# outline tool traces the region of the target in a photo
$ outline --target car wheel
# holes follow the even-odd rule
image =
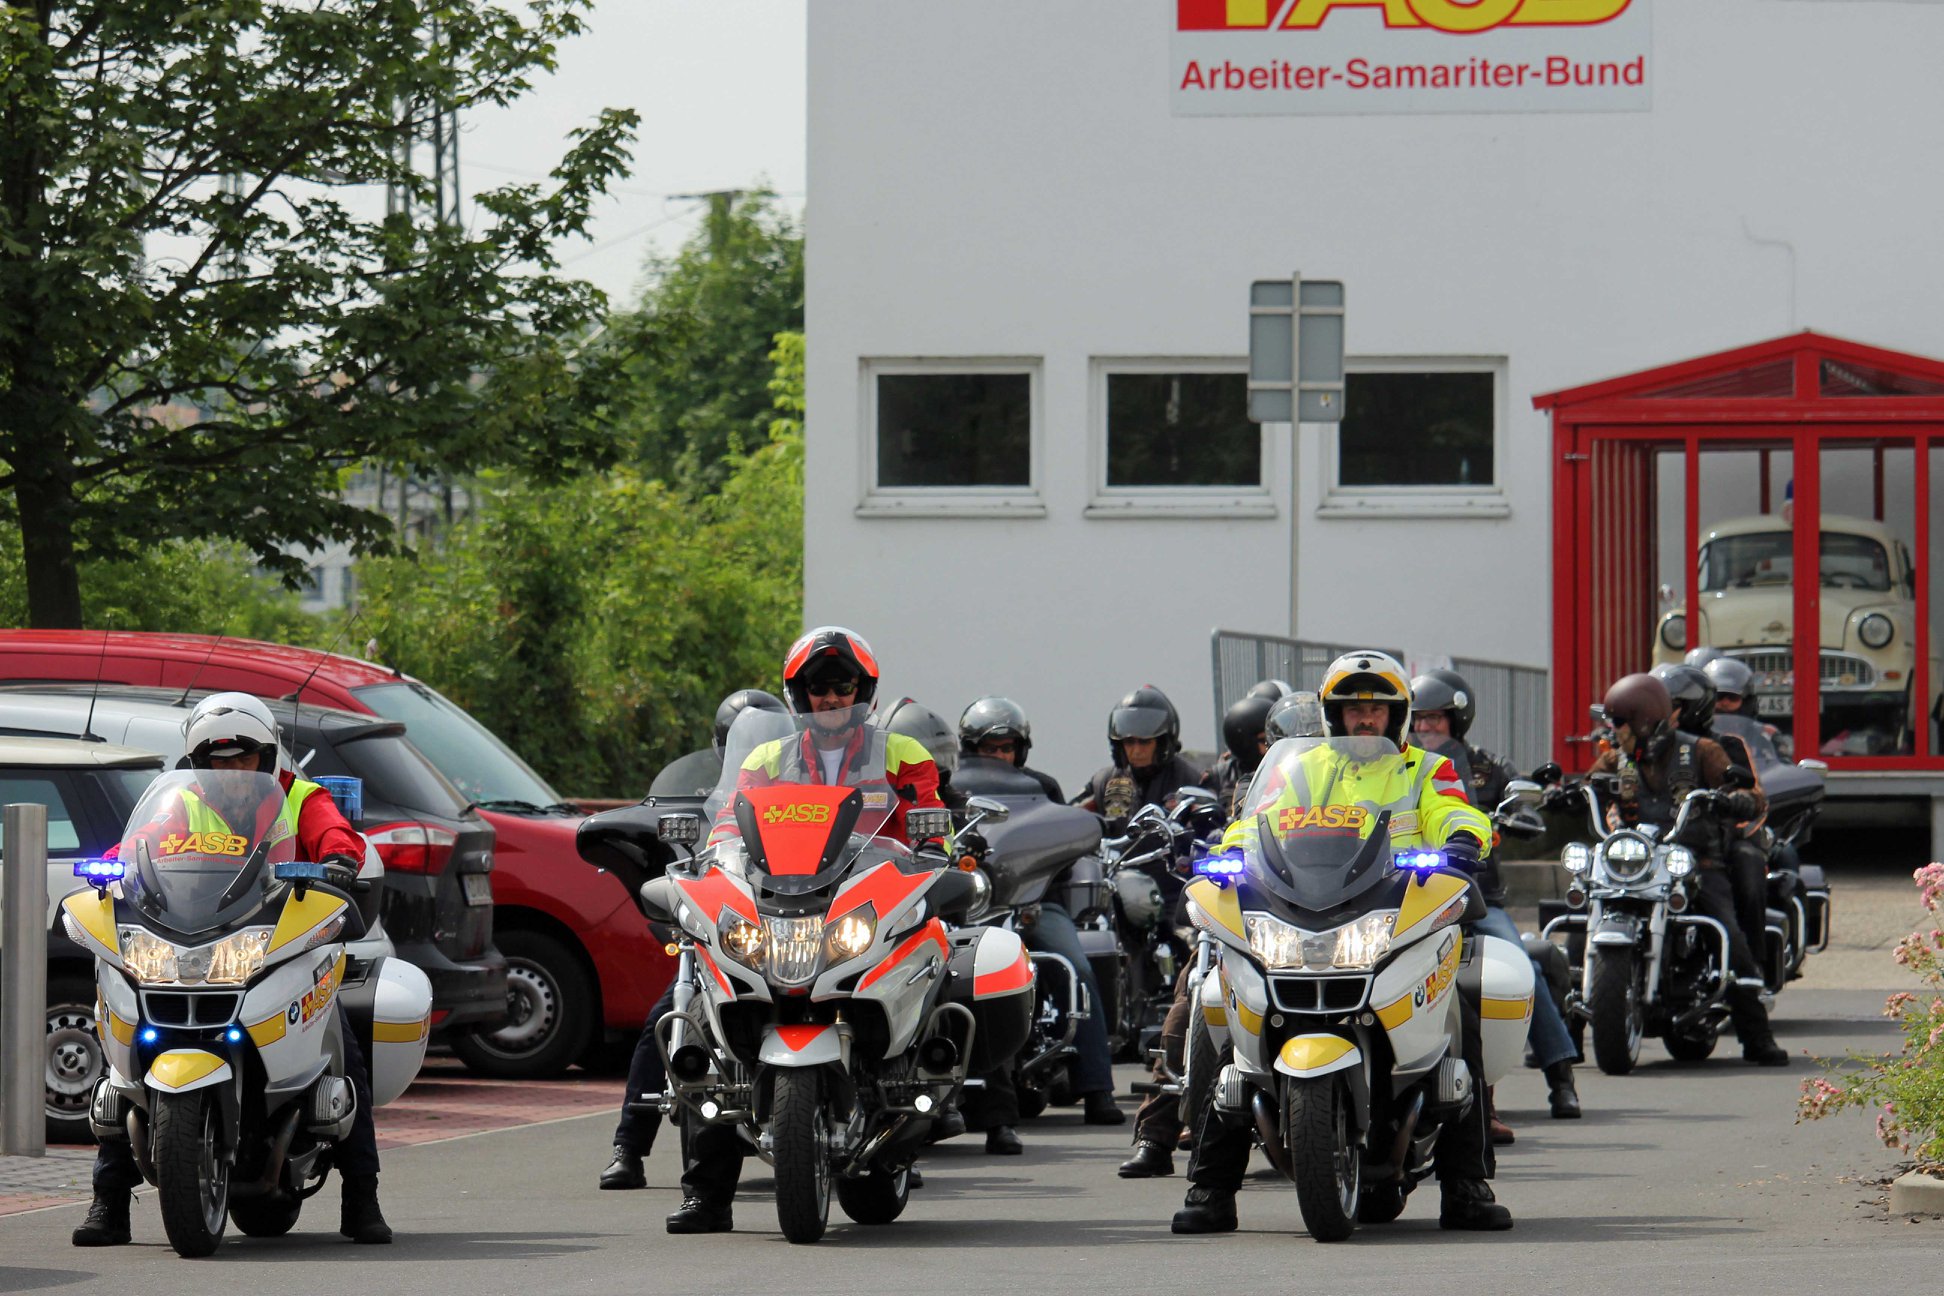
[[[95,1085],[105,1071],[105,1057],[95,1029],[95,987],[89,978],[73,975],[51,975],[47,987],[46,1038],[47,1053],[45,1135],[48,1144],[94,1143],[88,1110]]]
[[[452,1043],[453,1050],[472,1071],[496,1078],[531,1079],[557,1075],[578,1059],[586,1048],[594,1028],[594,987],[577,953],[560,940],[544,933],[513,930],[495,938],[506,959],[508,979],[508,1019],[497,1028],[457,1036]]]

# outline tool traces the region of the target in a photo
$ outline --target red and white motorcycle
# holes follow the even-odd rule
[[[723,778],[700,815],[645,805],[594,816],[580,830],[581,853],[638,890],[646,916],[679,931],[676,1010],[659,1024],[657,1037],[670,1073],[665,1101],[704,1122],[733,1125],[774,1172],[780,1229],[791,1242],[816,1242],[825,1230],[832,1187],[845,1214],[861,1224],[890,1223],[908,1203],[910,1166],[965,1077],[1007,1060],[1028,1037],[1034,996],[1032,964],[1016,934],[998,928],[953,929],[979,899],[979,875],[950,866],[948,857],[883,836],[901,802],[885,778],[885,736],[859,707],[847,714],[819,713],[817,723],[849,735],[845,747],[821,753],[810,732],[771,712],[746,711],[726,740]],[[950,833],[949,811],[904,807],[905,831],[920,846]]]

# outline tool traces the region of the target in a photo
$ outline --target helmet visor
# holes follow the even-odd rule
[[[1110,738],[1117,741],[1129,739],[1155,739],[1161,737],[1170,727],[1170,714],[1161,708],[1132,706],[1116,708],[1110,715]]]

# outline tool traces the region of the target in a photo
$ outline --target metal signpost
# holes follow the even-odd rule
[[[1251,284],[1248,393],[1248,418],[1259,423],[1290,422],[1332,423],[1342,421],[1344,408],[1345,289],[1342,281],[1305,280],[1293,273],[1287,280],[1260,280]]]
[[[0,892],[0,904],[4,904],[4,930],[0,932],[0,1087],[0,1155],[41,1156],[45,1154],[47,814],[44,804],[5,805],[0,821],[5,864]]]

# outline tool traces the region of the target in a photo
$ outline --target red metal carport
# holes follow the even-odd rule
[[[1944,362],[1806,332],[1537,397],[1533,404],[1552,416],[1554,447],[1554,573],[1553,708],[1556,758],[1570,771],[1589,764],[1587,708],[1619,674],[1649,668],[1658,619],[1662,575],[1684,571],[1686,587],[1672,590],[1687,613],[1687,648],[1695,647],[1699,633],[1703,473],[1725,480],[1721,464],[1748,463],[1736,478],[1760,515],[1789,514],[1784,493],[1792,486],[1792,571],[1819,572],[1826,466],[1855,465],[1841,477],[1851,497],[1867,500],[1873,483],[1876,521],[1893,512],[1907,532],[1915,567],[1915,667],[1908,682],[1912,716],[1929,718],[1940,681],[1931,677],[1931,607],[1939,586],[1933,516],[1933,471],[1944,473]],[[1858,755],[1825,752],[1820,720],[1827,633],[1791,635],[1794,742],[1798,756],[1823,754],[1834,771],[1924,774],[1921,786],[1942,787],[1932,773],[1944,770],[1931,722],[1917,720],[1892,751]],[[1820,626],[1823,580],[1793,581],[1793,627]],[[1661,551],[1663,500],[1682,513],[1678,563]]]

